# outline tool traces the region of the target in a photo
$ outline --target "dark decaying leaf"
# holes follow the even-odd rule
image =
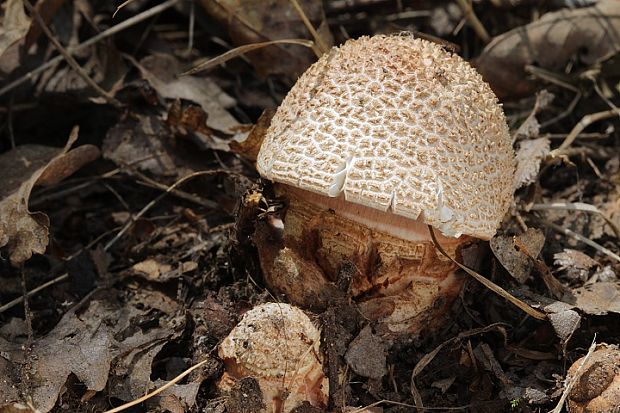
[[[350,344],[348,349],[345,355],[345,359],[347,363],[355,373],[361,376],[375,379],[379,379],[387,373],[385,348],[385,344],[379,336],[374,335],[370,326],[366,326]]]
[[[545,14],[539,19],[527,25],[512,30],[494,38],[475,61],[476,66],[501,100],[532,94],[536,89],[536,84],[527,74],[525,69],[527,65],[534,65],[553,71],[562,72],[566,64],[576,56],[585,64],[589,65],[605,60],[620,50],[620,2],[613,0],[598,1],[594,6],[578,9],[563,9]]]
[[[267,130],[270,126],[271,120],[275,113],[275,110],[271,109],[266,109],[261,115],[246,137],[242,139],[234,139],[229,142],[230,150],[235,153],[241,155],[250,160],[255,161],[257,157]]]
[[[582,252],[577,250],[566,248],[564,251],[554,254],[554,264],[559,267],[558,269],[565,272],[567,278],[584,281],[588,279],[589,271],[593,267],[601,265],[598,262]]]
[[[167,340],[175,338],[183,331],[185,318],[178,304],[159,292],[135,291],[124,306],[110,297],[120,297],[120,292],[107,290],[92,299],[85,309],[75,307],[66,313],[50,333],[34,342],[26,358],[21,343],[11,343],[0,337],[0,378],[0,392],[3,396],[1,403],[20,401],[19,391],[30,396],[36,408],[43,413],[50,411],[54,406],[69,375],[74,374],[87,389],[95,392],[103,390],[107,386],[110,370],[115,373],[130,397],[143,394],[152,384],[149,379],[152,360]],[[145,380],[132,381],[145,376]],[[145,370],[140,376],[139,367]]]
[[[235,100],[223,91],[217,83],[208,77],[188,76],[178,76],[183,70],[180,62],[173,55],[155,54],[146,57],[138,63],[134,62],[140,71],[142,76],[158,93],[163,98],[172,100],[183,99],[199,104],[206,114],[206,126],[226,133],[233,134],[235,129],[241,124],[226,110],[236,104]]]

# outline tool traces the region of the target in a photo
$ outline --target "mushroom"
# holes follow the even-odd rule
[[[288,304],[268,303],[257,306],[245,313],[241,320],[220,345],[218,353],[225,365],[225,372],[218,386],[222,391],[230,392],[234,385],[246,378],[251,377],[257,381],[263,398],[263,407],[261,411],[283,413],[289,412],[305,401],[316,407],[326,408],[328,395],[328,383],[322,368],[322,355],[320,351],[320,332],[310,319],[302,310]]]
[[[258,227],[255,236],[266,284],[298,306],[320,309],[345,289],[358,303],[362,312],[387,333],[415,333],[444,316],[463,285],[463,276],[456,272],[456,264],[435,249],[427,225],[437,230],[438,241],[451,257],[462,261],[461,249],[475,238],[487,240],[493,236],[512,200],[512,182],[515,165],[512,143],[501,106],[488,85],[467,62],[434,43],[406,35],[390,36],[379,35],[352,40],[324,55],[302,75],[276,111],[256,159],[260,176],[274,182],[275,194],[289,200],[282,226]]]
[[[616,346],[609,346],[605,345],[593,352],[588,359],[584,360],[585,356],[573,363],[568,372],[566,382],[569,383],[575,380],[574,385],[569,394],[568,409],[569,413],[600,413],[618,411],[620,404],[620,352]]]

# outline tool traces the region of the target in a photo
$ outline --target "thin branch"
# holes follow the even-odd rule
[[[583,130],[590,125],[595,122],[613,117],[618,115],[618,111],[614,109],[604,111],[590,114],[584,116],[573,128],[559,147],[551,151],[551,156],[557,156],[561,155],[563,151],[567,149],[574,141]]]
[[[11,301],[1,306],[0,307],[0,313],[4,312],[24,301],[24,299],[29,297],[41,291],[46,288],[64,280],[68,278],[68,273],[65,273],[37,287],[32,290],[25,293],[22,296],[18,297]]]
[[[571,237],[581,242],[586,244],[613,259],[620,262],[620,256],[619,256],[610,250],[578,233],[575,232],[567,228],[564,228],[558,225],[546,220],[540,220],[544,225],[548,226],[557,232]]]

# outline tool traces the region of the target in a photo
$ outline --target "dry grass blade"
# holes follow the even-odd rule
[[[546,314],[533,308],[524,302],[515,297],[505,290],[486,278],[450,257],[441,246],[438,241],[430,224],[428,227],[434,245],[440,252],[442,254],[479,282],[492,291],[506,299],[514,305],[522,310],[529,315],[539,320],[544,320],[547,318]]]
[[[118,6],[117,7],[112,16],[113,19],[119,11],[126,6],[136,0],[127,0]]]
[[[127,409],[143,402],[167,389],[198,368],[207,363],[211,359],[206,359],[193,366],[186,370],[164,385],[150,393],[148,393],[144,396],[130,402],[124,404],[113,409],[105,411],[104,413],[116,413]]]
[[[535,210],[568,210],[586,212],[597,214],[601,216],[611,228],[617,238],[620,239],[620,230],[614,222],[603,212],[593,205],[579,202],[574,203],[564,202],[555,202],[557,203],[543,204],[534,204],[528,208],[530,211]]]
[[[313,37],[316,44],[321,51],[321,55],[329,50],[329,48],[324,42],[308,18],[306,14],[297,0],[289,0],[298,13],[304,24]],[[317,57],[321,57],[318,54]]]
[[[316,46],[314,42],[306,39],[280,39],[271,41],[255,43],[240,46],[226,52],[218,56],[200,64],[189,70],[180,74],[179,76],[183,76],[192,75],[202,71],[210,69],[226,62],[245,53],[272,45],[279,44],[293,44],[307,47],[313,49],[320,56],[320,51],[316,50]]]

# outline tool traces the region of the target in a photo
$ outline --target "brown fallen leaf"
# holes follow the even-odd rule
[[[265,135],[267,130],[270,125],[272,117],[275,113],[275,109],[265,109],[245,139],[234,139],[229,142],[229,146],[231,151],[240,155],[252,161],[255,161],[257,157]]]
[[[620,50],[620,2],[613,0],[598,1],[594,6],[575,9],[564,9],[543,15],[540,19],[521,27],[516,28],[494,38],[485,48],[475,62],[477,68],[501,100],[529,95],[536,90],[536,83],[526,74],[526,66],[535,65],[549,70],[562,72],[567,63],[578,57],[586,66],[605,60]]]
[[[43,254],[49,241],[48,236],[49,218],[41,212],[29,212],[28,207],[28,201],[32,190],[35,185],[53,185],[75,172],[83,166],[99,157],[99,149],[92,145],[86,145],[70,150],[73,143],[77,140],[79,128],[75,127],[64,149],[50,147],[39,145],[23,145],[0,155],[0,175],[4,178],[0,187],[0,247],[7,247],[12,265],[16,266],[26,261],[35,253]]]
[[[562,252],[554,254],[554,265],[558,266],[560,271],[565,271],[566,277],[573,280],[587,281],[590,269],[596,266],[601,266],[598,262],[582,252],[577,250],[566,248]]]
[[[7,49],[16,42],[24,39],[29,29],[31,20],[25,13],[23,2],[20,0],[7,0],[3,7],[4,14],[0,22],[0,57],[4,54]]]
[[[290,0],[201,0],[200,3],[206,11],[228,29],[229,34],[235,46],[281,39],[311,38],[310,34]],[[292,82],[298,77],[317,59],[310,49],[296,45],[279,44],[263,48],[247,53],[248,58],[259,75],[263,77],[270,75],[286,75]],[[318,0],[298,0],[301,7],[312,24],[317,30],[320,39],[328,49],[333,43],[333,39],[326,21],[322,2]]]
[[[154,54],[144,58],[139,62],[133,61],[134,65],[140,70],[142,76],[157,92],[162,98],[174,100],[183,99],[199,104],[206,113],[206,126],[225,133],[234,134],[234,130],[241,125],[227,110],[236,104],[236,100],[223,91],[217,83],[208,77],[188,76],[177,77],[183,71],[181,63],[173,56],[168,54]]]
[[[545,237],[541,230],[530,228],[526,233],[516,236],[496,236],[490,240],[490,244],[493,254],[510,274],[514,278],[521,283],[525,283],[528,279],[531,271],[534,267],[534,264],[527,254],[519,249],[514,240],[518,239],[520,245],[525,245],[529,254],[533,257],[537,257],[544,245]]]
[[[620,285],[615,282],[599,282],[581,287],[573,290],[576,300],[574,305],[586,313],[594,315],[603,315],[611,312],[616,313],[620,313]]]

